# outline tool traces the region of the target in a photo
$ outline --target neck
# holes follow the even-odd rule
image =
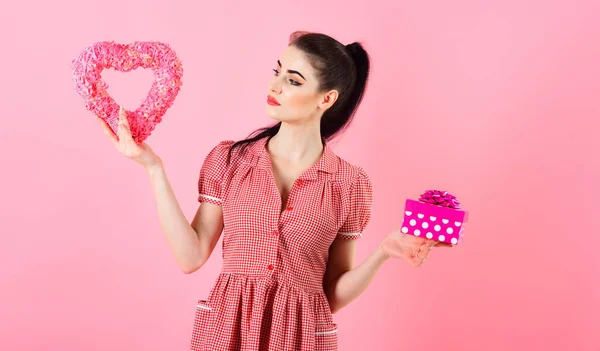
[[[319,158],[324,148],[321,138],[319,124],[313,124],[309,123],[301,124],[291,124],[283,122],[277,134],[269,141],[269,151],[273,157],[285,159],[291,162],[301,162],[307,159],[312,159]]]

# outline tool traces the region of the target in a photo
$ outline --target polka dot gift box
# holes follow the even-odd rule
[[[448,243],[455,245],[461,242],[463,235],[465,225],[468,219],[468,212],[460,209],[458,200],[446,191],[432,190],[428,190],[420,197],[419,201],[408,199],[406,201],[403,222],[401,228],[402,233],[425,237],[440,242]]]

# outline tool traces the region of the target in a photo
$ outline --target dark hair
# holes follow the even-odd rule
[[[363,97],[367,84],[370,68],[370,57],[359,42],[355,42],[346,46],[333,38],[324,34],[298,31],[291,34],[288,44],[294,46],[306,54],[310,63],[315,70],[319,85],[319,91],[328,91],[334,89],[338,90],[339,96],[335,103],[322,114],[320,129],[322,138],[328,141],[334,138],[349,125]],[[235,142],[229,150],[228,163],[234,148],[239,147],[241,152],[251,143],[266,137],[271,137],[277,134],[281,125],[281,121],[271,126],[259,129],[251,133],[246,139]]]

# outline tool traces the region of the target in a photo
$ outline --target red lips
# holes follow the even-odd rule
[[[270,105],[275,106],[280,106],[280,105],[277,100],[273,97],[269,95],[267,99],[267,103]]]

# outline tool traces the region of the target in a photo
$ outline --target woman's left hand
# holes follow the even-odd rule
[[[383,253],[388,257],[399,258],[403,259],[414,267],[418,267],[424,263],[429,255],[433,247],[452,247],[452,244],[442,243],[430,239],[402,233],[398,229],[387,235],[381,244],[380,247]]]

